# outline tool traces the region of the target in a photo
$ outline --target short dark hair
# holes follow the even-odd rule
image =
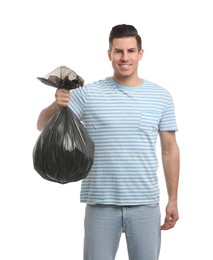
[[[139,52],[142,48],[142,41],[140,35],[139,35],[137,30],[134,26],[125,24],[119,24],[121,25],[117,25],[113,27],[112,28],[109,37],[109,47],[111,48],[113,40],[113,39],[117,38],[134,37],[136,38],[138,48]]]

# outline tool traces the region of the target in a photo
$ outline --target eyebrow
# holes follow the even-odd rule
[[[113,49],[117,51],[120,50],[118,51],[123,51],[123,49],[117,48]],[[132,47],[134,48],[129,48],[128,51],[131,50],[137,50],[137,48]]]

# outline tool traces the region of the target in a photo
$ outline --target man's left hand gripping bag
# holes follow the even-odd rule
[[[58,109],[50,119],[41,133],[37,140],[33,150],[33,161],[34,169],[45,179],[53,182],[57,182],[63,184],[78,181],[87,177],[94,161],[94,150],[95,146],[93,141],[83,125],[74,113],[69,107],[64,107]],[[48,74],[43,78],[37,78],[42,82],[48,85],[59,88],[72,89],[82,87],[85,81],[73,71],[65,66],[60,66]]]

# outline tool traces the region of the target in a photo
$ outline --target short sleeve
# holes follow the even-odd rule
[[[80,120],[83,122],[83,118],[85,105],[87,94],[87,92],[86,87],[80,87],[78,88],[71,91],[71,92],[69,104],[70,109],[74,112],[79,119]]]
[[[167,106],[166,106],[161,119],[160,122],[159,127],[159,131],[177,131],[178,129],[176,119],[174,103],[172,98],[170,94],[169,93],[169,97],[168,101]]]

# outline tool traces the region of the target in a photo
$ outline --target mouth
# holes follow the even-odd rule
[[[131,64],[125,64],[127,63],[123,64],[119,64],[119,67],[122,69],[126,70],[130,68],[131,66]]]

